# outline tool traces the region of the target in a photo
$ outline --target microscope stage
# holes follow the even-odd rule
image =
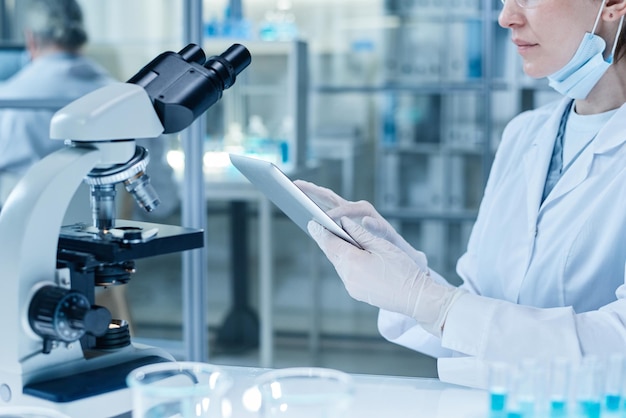
[[[60,253],[70,251],[70,252],[89,253],[102,262],[119,262],[183,251],[203,247],[204,243],[203,230],[188,228],[177,226],[125,220],[116,220],[116,228],[109,233],[100,234],[83,224],[63,226],[59,237],[58,248]],[[150,234],[142,239],[142,233]]]

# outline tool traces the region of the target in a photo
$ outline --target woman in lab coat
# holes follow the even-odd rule
[[[626,353],[626,155],[626,60],[622,46],[626,35],[621,27],[626,9],[626,0],[505,0],[499,19],[500,26],[511,29],[511,38],[523,60],[523,69],[530,77],[548,77],[550,85],[565,96],[561,101],[524,113],[512,120],[504,131],[466,251],[456,266],[464,284],[455,289],[428,267],[425,255],[409,246],[368,202],[347,202],[329,190],[298,180],[298,185],[324,208],[364,247],[362,251],[331,234],[314,221],[309,224],[310,233],[337,270],[351,296],[381,308],[378,325],[383,336],[393,342],[437,357],[440,380],[484,388],[489,363],[499,361],[516,363],[529,358],[548,360],[561,355],[575,361],[586,355],[606,356],[616,352]]]

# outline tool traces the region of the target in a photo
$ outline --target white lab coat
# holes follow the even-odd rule
[[[517,362],[527,358],[546,359],[564,355],[575,360],[587,354],[604,355],[615,352],[626,352],[626,288],[624,284],[626,253],[626,104],[619,109],[562,177],[545,201],[541,203],[545,179],[560,119],[568,99],[520,115],[510,122],[503,134],[466,252],[458,261],[457,270],[469,293],[459,298],[449,311],[442,338],[438,339],[427,333],[409,317],[381,310],[378,323],[381,334],[390,341],[437,357],[440,380],[470,386],[485,387],[489,361]]]

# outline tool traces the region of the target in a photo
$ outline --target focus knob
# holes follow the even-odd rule
[[[86,333],[96,336],[104,335],[111,320],[111,313],[105,308],[92,305],[86,296],[74,290],[69,290],[54,286],[44,286],[37,291],[32,300],[29,307],[29,323],[34,332],[44,339],[44,354],[51,350],[51,341],[73,342],[79,339]]]

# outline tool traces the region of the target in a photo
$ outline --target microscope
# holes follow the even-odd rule
[[[159,203],[159,197],[152,187],[146,170],[149,160],[149,151],[135,144],[135,138],[151,138],[183,130],[221,98],[223,91],[233,85],[237,76],[251,61],[249,50],[236,43],[218,56],[207,57],[199,46],[190,44],[177,53],[167,51],[159,55],[125,83],[114,83],[77,99],[55,113],[50,126],[51,139],[65,140],[65,147],[41,160],[28,171],[10,195],[0,214],[0,258],[2,289],[0,293],[0,312],[5,321],[5,331],[0,341],[0,411],[6,406],[32,406],[49,407],[72,417],[111,417],[127,413],[131,407],[130,393],[125,383],[126,375],[135,368],[147,364],[174,360],[170,354],[160,349],[131,342],[126,320],[114,319],[106,308],[95,305],[95,287],[118,285],[128,282],[133,271],[135,259],[203,247],[203,231],[184,227],[116,219],[116,185],[122,184],[142,208],[151,212]],[[63,219],[70,202],[82,182],[89,184],[92,224],[63,225]]]

